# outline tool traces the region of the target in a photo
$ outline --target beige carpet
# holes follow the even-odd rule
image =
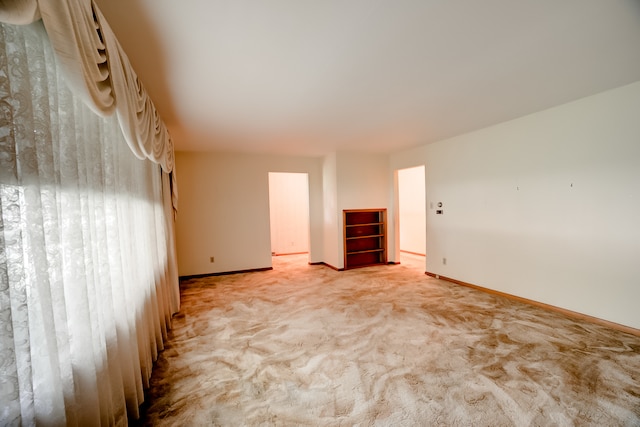
[[[640,338],[588,323],[577,322],[557,314],[430,278],[410,264],[375,267],[339,272],[320,266],[308,266],[305,256],[274,257],[274,271],[194,279],[182,282],[182,312],[175,317],[170,339],[155,368],[143,421],[146,425],[205,426],[539,426],[636,426],[640,425]]]

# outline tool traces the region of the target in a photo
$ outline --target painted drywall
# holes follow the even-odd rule
[[[385,154],[377,154],[353,152],[337,152],[337,160],[338,204],[339,210],[346,209],[386,208],[388,204],[389,190],[388,170],[389,166],[389,157]]]
[[[269,172],[269,194],[270,210],[271,252],[278,255],[309,252],[309,200],[308,173],[293,173]]]
[[[398,170],[399,234],[399,238],[400,250],[425,255],[426,249],[426,216],[425,193],[425,170],[424,166]]]
[[[310,262],[323,261],[322,159],[280,156],[226,153],[177,152],[176,157],[176,168],[180,190],[176,230],[179,275],[183,276],[271,267],[269,196],[268,172],[293,172],[309,174]],[[212,255],[215,262],[209,262]]]
[[[353,152],[337,152],[336,159],[337,195],[338,227],[337,231],[340,242],[338,250],[339,254],[339,268],[344,268],[343,222],[342,210],[351,209],[389,208],[390,191],[389,178],[389,156],[385,154],[359,153]]]
[[[427,271],[604,319],[636,328],[640,328],[640,201],[640,81],[632,84],[468,134],[394,154],[390,161],[393,170],[423,162],[426,166],[427,222]],[[443,202],[444,215],[436,215],[430,204]]]
[[[323,189],[322,193],[323,197],[323,246],[324,250],[323,257],[323,262],[335,268],[341,268],[341,257],[340,252],[341,244],[338,203],[337,168],[337,155],[335,152],[327,155],[323,158],[322,172],[323,174]]]

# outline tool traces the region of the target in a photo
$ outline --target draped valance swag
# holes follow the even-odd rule
[[[126,55],[104,17],[94,2],[90,0],[0,0],[0,22],[23,25],[42,19],[54,50],[69,86],[93,111],[102,116],[108,116],[115,112],[127,142],[135,156],[141,159],[147,158],[161,165],[164,172],[170,173],[173,179],[174,155],[173,142],[153,103],[134,71]],[[176,202],[175,182],[172,186],[174,203]]]

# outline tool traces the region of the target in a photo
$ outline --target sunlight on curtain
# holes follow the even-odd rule
[[[170,181],[157,164],[137,159],[128,147],[115,117],[104,119],[97,116],[70,93],[60,75],[41,21],[22,28],[0,23],[0,425],[127,425],[127,416],[136,417],[158,351],[162,347],[172,315],[179,307],[174,245]]]

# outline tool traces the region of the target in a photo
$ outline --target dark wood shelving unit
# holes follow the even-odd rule
[[[344,238],[344,268],[347,269],[387,263],[386,242],[386,209],[362,209],[358,210],[343,210]]]

